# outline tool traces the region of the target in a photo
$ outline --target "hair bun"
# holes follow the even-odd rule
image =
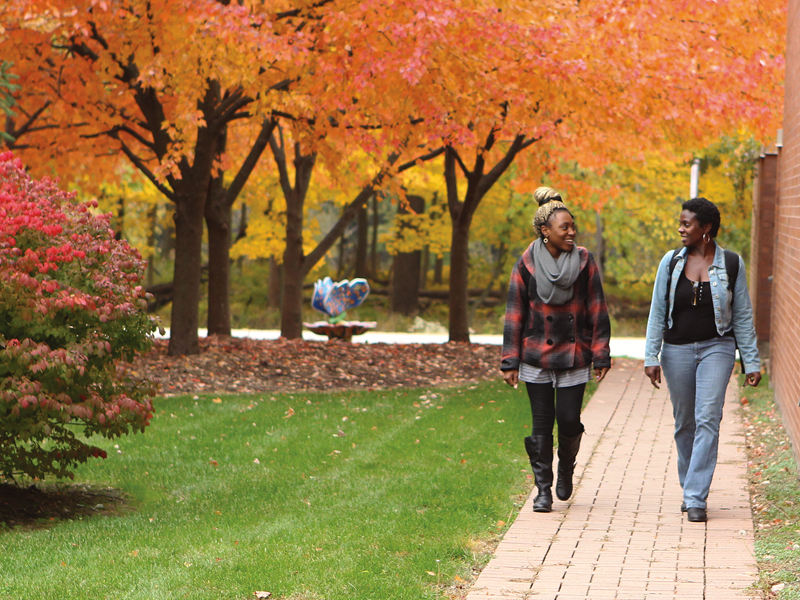
[[[534,198],[538,203],[540,207],[552,201],[562,201],[560,194],[552,188],[545,186],[537,188],[534,192]]]

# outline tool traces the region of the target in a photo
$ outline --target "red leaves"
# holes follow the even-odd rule
[[[93,217],[86,206],[48,180],[33,181],[14,157],[6,152],[0,157],[0,294],[0,309],[5,319],[0,324],[0,413],[10,414],[0,432],[0,445],[8,450],[0,456],[0,477],[23,473],[35,478],[50,474],[69,476],[68,468],[91,457],[105,457],[104,451],[89,446],[64,427],[69,423],[82,427],[86,436],[97,434],[113,437],[143,429],[152,417],[152,385],[132,382],[122,361],[150,348],[155,322],[138,308],[146,296],[140,284],[144,265],[137,252],[123,242],[114,241],[106,216]],[[126,339],[125,346],[112,341]]]

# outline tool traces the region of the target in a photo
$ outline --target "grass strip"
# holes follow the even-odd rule
[[[65,519],[46,529],[15,529],[0,531],[0,598],[150,600],[184,598],[217,600],[253,598],[254,591],[270,591],[273,598],[297,600],[338,599],[410,600],[454,597],[473,577],[473,571],[489,559],[486,550],[507,529],[533,484],[521,439],[530,433],[530,409],[524,390],[511,390],[501,383],[487,383],[467,388],[366,392],[228,396],[187,396],[158,399],[156,416],[146,434],[104,443],[110,458],[81,467],[75,482],[123,490],[131,510],[87,518]]]
[[[774,393],[766,376],[758,388],[747,387],[742,394],[742,407],[747,441],[748,471],[755,532],[755,548],[760,577],[757,587],[765,597],[783,600],[800,600],[800,482],[791,443],[783,426],[779,410],[774,401]]]

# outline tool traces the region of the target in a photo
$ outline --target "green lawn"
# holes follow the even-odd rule
[[[488,558],[479,551],[512,521],[532,482],[521,439],[530,432],[529,405],[523,389],[511,390],[499,382],[461,389],[239,396],[157,399],[157,414],[147,433],[104,444],[110,457],[79,469],[76,481],[123,490],[133,510],[106,516],[61,521],[46,529],[0,531],[0,598],[27,599],[252,599],[254,591],[270,591],[273,598],[387,600],[441,598],[447,585],[469,578],[472,567]]]

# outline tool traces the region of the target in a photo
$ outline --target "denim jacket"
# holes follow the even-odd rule
[[[752,373],[760,370],[760,364],[752,308],[747,285],[745,266],[743,260],[739,256],[739,271],[733,295],[728,288],[728,276],[725,266],[724,249],[717,243],[713,261],[708,270],[712,293],[712,299],[717,331],[720,336],[733,330],[746,373]],[[665,317],[668,329],[673,326],[672,309],[678,280],[684,268],[687,249],[683,247],[678,253],[678,259],[672,274],[669,295],[669,308],[665,303],[669,265],[673,252],[667,252],[660,263],[657,271],[647,328],[645,366],[660,366],[659,355],[662,347]]]

